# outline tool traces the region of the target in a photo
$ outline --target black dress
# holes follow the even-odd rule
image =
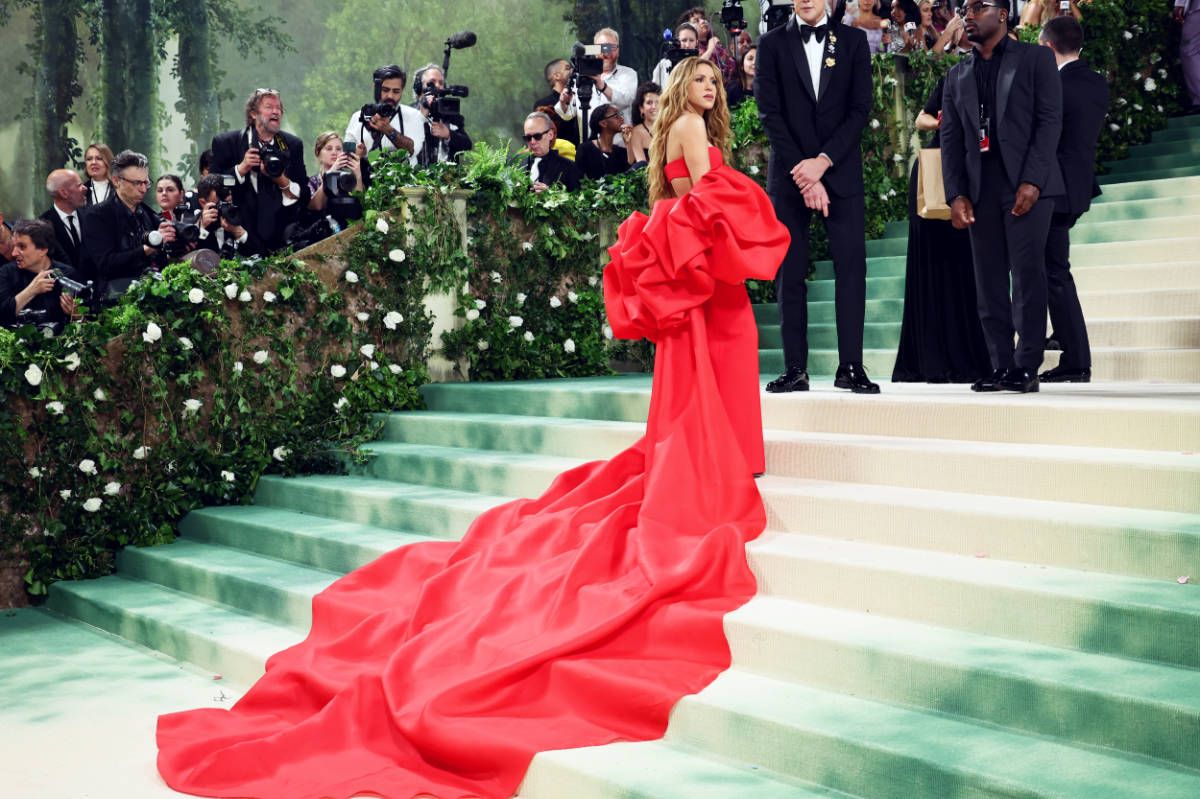
[[[904,308],[898,352],[892,378],[892,382],[972,382],[990,373],[991,365],[977,310],[972,253],[968,230],[955,230],[949,221],[923,219],[917,215],[916,202],[918,167],[915,163],[910,176],[908,197],[909,225]],[[935,117],[941,109],[943,82],[939,81],[923,110]],[[931,146],[938,147],[938,135],[935,131]]]
[[[608,175],[619,174],[629,170],[628,156],[626,148],[613,144],[611,153],[605,153],[600,149],[595,140],[591,140],[580,145],[576,152],[576,163],[587,178],[598,180]]]

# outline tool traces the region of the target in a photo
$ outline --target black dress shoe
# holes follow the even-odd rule
[[[766,386],[766,391],[770,393],[784,393],[798,391],[808,391],[810,387],[809,376],[805,370],[798,367],[790,367],[781,376],[769,382]]]
[[[975,381],[971,386],[971,390],[977,392],[995,392],[1000,391],[1000,382],[1004,377],[1007,371],[1006,369],[996,369],[988,376]]]
[[[1036,371],[1014,366],[1007,371],[998,383],[999,388],[1006,391],[1021,393],[1033,393],[1039,391],[1039,381]]]
[[[865,394],[880,394],[880,387],[869,380],[864,367],[861,363],[845,363],[840,365],[836,373],[834,384],[835,388],[848,389],[854,393]]]
[[[1091,368],[1066,368],[1059,366],[1041,373],[1039,377],[1040,381],[1050,383],[1090,383],[1091,377]]]

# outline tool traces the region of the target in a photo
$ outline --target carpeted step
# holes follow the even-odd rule
[[[803,686],[732,669],[699,694],[683,699],[673,713],[667,740],[693,745],[720,757],[754,763],[763,768],[876,799],[1129,799],[1191,799],[1200,794],[1200,774],[1156,763],[974,723],[935,712],[916,710]]]
[[[293,512],[285,509],[259,506],[206,507],[192,512],[181,521],[179,529],[184,539],[222,545],[338,573],[349,572],[400,546],[437,539],[431,536],[403,532]]]
[[[1200,177],[1182,177],[1165,180],[1130,181],[1104,186],[1101,195],[1093,200],[1093,206],[1117,202],[1185,197],[1200,195]]]
[[[645,432],[644,419],[636,421],[607,421],[578,418],[574,416],[548,417],[529,415],[493,414],[482,411],[471,413],[426,412],[396,413],[386,416],[379,443],[397,443],[532,454],[583,459],[609,457],[635,443]]]
[[[1097,347],[1200,349],[1200,308],[1197,315],[1190,316],[1137,318],[1101,318],[1088,320],[1086,325],[1090,344]],[[1200,285],[1196,291],[1200,294]]]
[[[1109,291],[1131,291],[1142,290],[1148,287],[1172,287],[1178,289],[1200,289],[1200,260],[1184,262],[1151,264],[1124,264],[1108,266],[1089,266],[1076,269],[1073,264],[1072,273],[1079,290],[1088,292]]]
[[[881,277],[869,276],[866,282],[867,300],[904,298],[905,280],[904,276],[888,277]],[[833,301],[835,297],[835,281],[831,279],[808,281],[807,286],[809,303],[816,302]]]
[[[1167,217],[1194,217],[1200,215],[1200,195],[1185,195],[1152,199],[1122,200],[1104,202],[1100,201],[1109,193],[1107,189],[1100,197],[1094,198],[1088,211],[1080,218],[1077,225],[1139,220],[1151,220]]]
[[[1171,140],[1154,140],[1149,143],[1129,147],[1129,159],[1134,160],[1149,156],[1174,155],[1190,155],[1196,158],[1200,158],[1200,134],[1193,137]]]
[[[972,557],[993,557],[1006,560],[1170,581],[1200,573],[1200,516],[1154,510],[1118,509],[1107,506],[954,493],[943,490],[786,478],[768,475],[757,481],[768,515],[768,528],[778,532],[811,534],[831,539],[857,540],[919,551],[930,551]]]
[[[325,588],[340,575],[327,571],[216,544],[180,539],[170,544],[145,548],[128,547],[118,555],[118,570],[123,576],[137,578],[257,616],[275,623],[305,632],[311,624],[311,601],[313,596]]]
[[[1102,220],[1103,213],[1094,219],[1089,210],[1070,231],[1072,248],[1088,244],[1123,242],[1137,242],[1158,239],[1173,239],[1194,230],[1195,215],[1186,215],[1185,211],[1176,208],[1164,215],[1156,215],[1151,218],[1115,219]],[[886,239],[891,249],[898,250],[891,255],[907,255],[907,235]],[[1128,203],[1114,203],[1107,206],[1097,206],[1102,213],[1112,208],[1126,210]],[[902,248],[899,242],[906,242]]]
[[[1031,733],[1160,758],[1192,769],[1200,766],[1200,671],[1063,649],[888,618],[876,613],[851,612],[773,597],[757,597],[725,618],[725,626],[736,669],[864,698],[937,710]]]
[[[1200,320],[1200,289],[1185,289],[1155,286],[1135,291],[1079,291],[1080,302],[1086,318],[1174,317],[1187,316]]]
[[[367,463],[354,467],[354,472],[380,480],[428,486],[441,486],[459,491],[516,497],[535,497],[543,493],[557,476],[585,462],[581,459],[498,451],[387,442],[375,442],[362,448],[370,457]]]
[[[585,419],[645,422],[649,406],[650,375],[631,374],[612,377],[488,383],[455,383],[427,384],[421,388],[422,397],[430,410],[446,412],[489,413],[542,416],[568,416]]]
[[[117,575],[94,580],[56,583],[50,589],[47,607],[57,612],[176,658],[202,667],[247,686],[262,674],[268,656],[300,642],[303,633],[224,606],[180,593],[156,584]]]
[[[1173,127],[1154,132],[1151,140],[1153,143],[1200,140],[1200,130],[1195,127]]]
[[[1200,667],[1200,640],[1194,634],[1200,621],[1200,592],[1195,585],[977,557],[964,556],[793,533],[769,533],[748,545],[748,554],[762,594],[863,613],[872,613],[955,629],[1057,647],[1194,668]]]
[[[1102,381],[1129,382],[1147,382],[1191,384],[1200,382],[1200,349],[1126,348],[1106,348],[1092,347],[1093,378]],[[1046,351],[1042,369],[1057,367],[1061,353]]]
[[[1153,168],[1140,171],[1132,171],[1107,174],[1098,176],[1097,180],[1103,186],[1125,182],[1160,181],[1175,178],[1197,176],[1200,172],[1200,166],[1193,165],[1168,168]]]
[[[895,363],[896,353],[895,347],[884,349],[864,349],[863,354],[863,364],[869,376],[877,381],[889,379]],[[807,370],[813,376],[834,376],[841,360],[836,349],[814,350],[809,351]],[[760,371],[763,375],[772,376],[782,374],[786,368],[782,349],[759,349],[759,363]]]
[[[1189,149],[1182,152],[1151,154],[1130,152],[1129,158],[1117,161],[1110,161],[1105,163],[1109,176],[1127,173],[1181,169],[1195,169],[1198,159],[1196,153]]]
[[[866,241],[866,249],[868,258],[895,256],[904,256],[907,252],[907,241],[903,238],[884,238]]]
[[[900,320],[893,322],[871,322],[864,325],[864,345],[865,349],[894,350],[898,347],[901,327]],[[834,324],[815,324],[808,325],[808,338],[810,347],[816,350],[837,350],[837,330]],[[760,349],[782,349],[782,334],[777,324],[758,328],[759,345]],[[900,286],[900,296],[903,297],[903,287]]]
[[[897,255],[882,257],[869,257],[867,263],[867,274],[868,278],[904,277],[906,272],[906,248]],[[821,260],[814,263],[814,273],[811,280],[831,280],[835,277],[832,260]]]
[[[603,746],[543,752],[536,755],[515,799],[854,799],[847,794],[793,780],[770,772],[750,762],[736,762],[713,757],[712,753],[668,741],[622,742]]]
[[[1174,130],[1185,129],[1200,132],[1200,114],[1189,114],[1185,115],[1170,117],[1167,121],[1167,130]]]
[[[903,313],[903,296],[887,299],[868,299],[866,305],[866,321],[881,323],[900,321]],[[809,301],[808,306],[810,324],[832,324],[836,322],[836,311],[834,301]],[[753,309],[756,321],[760,325],[779,325],[779,313],[777,304],[754,304]]]

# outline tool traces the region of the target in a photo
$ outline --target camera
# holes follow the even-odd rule
[[[287,159],[280,148],[274,142],[265,144],[260,144],[258,148],[260,158],[262,162],[262,172],[272,178],[277,178],[284,174],[287,164]]]
[[[907,33],[911,33],[915,31],[917,27],[916,22],[906,22],[904,26],[904,31]]]
[[[1060,15],[1070,14],[1070,0],[1061,0],[1059,6]]]
[[[52,338],[62,332],[65,326],[62,321],[51,321],[49,312],[44,309],[38,309],[27,307],[16,313],[16,326],[32,325],[46,338]]]
[[[724,0],[721,10],[721,22],[731,37],[735,37],[747,29],[747,23],[744,17],[742,10],[741,0]]]
[[[238,206],[230,200],[220,200],[217,205],[218,214],[224,221],[233,226],[240,226],[240,214]]]
[[[173,211],[171,223],[176,233],[176,244],[192,244],[199,240],[200,232],[199,221],[201,212],[199,208],[190,204],[178,204]]]
[[[574,78],[586,78],[597,77],[603,74],[604,66],[602,55],[611,54],[615,48],[613,44],[587,45],[577,42],[573,46],[572,56],[570,60]]]
[[[398,112],[398,107],[392,104],[380,102],[381,103],[370,103],[366,104],[361,107],[359,120],[362,125],[369,126],[372,118],[377,115],[390,121]]]
[[[761,20],[761,32],[769,31],[786,24],[794,9],[794,3],[789,0],[760,0]]]
[[[430,112],[430,120],[456,126],[460,128],[465,126],[465,119],[461,113],[460,98],[469,97],[469,87],[462,85],[449,85],[442,89],[430,87],[421,101]]]
[[[668,29],[664,31],[664,39],[660,48],[660,57],[668,60],[669,64],[667,71],[667,75],[681,61],[688,57],[699,56],[699,50],[695,48],[681,48]]]
[[[92,301],[94,297],[94,285],[92,281],[81,283],[70,278],[64,275],[60,270],[55,269],[50,271],[54,277],[58,285],[64,293],[82,302],[87,303]]]
[[[348,169],[326,171],[322,177],[322,184],[327,197],[334,204],[340,200],[345,201],[357,187],[357,178],[354,172]],[[342,146],[344,154],[354,156],[357,147],[353,141],[345,141]]]

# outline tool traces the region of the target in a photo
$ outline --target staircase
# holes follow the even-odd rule
[[[837,392],[819,378],[809,394],[763,395],[768,475],[758,482],[769,516],[767,532],[747,548],[760,593],[725,620],[734,666],[703,691],[679,702],[664,740],[539,753],[519,791],[523,799],[1189,799],[1200,797],[1200,322],[1200,177],[1146,180],[1140,167],[1133,181],[1112,184],[1080,227],[1090,237],[1074,251],[1101,378],[1180,380],[1171,385],[1108,382],[1043,388],[1037,395],[974,395],[961,386],[887,385],[877,398]],[[202,509],[187,516],[173,545],[123,551],[113,577],[52,586],[50,609],[245,686],[261,674],[267,656],[302,639],[309,623],[311,597],[341,574],[409,542],[458,537],[481,511],[511,497],[537,495],[562,469],[616,452],[640,436],[649,401],[649,377],[426,386],[427,411],[389,415],[369,461],[344,476],[263,477],[252,506]],[[890,374],[903,297],[903,239],[873,243],[868,369]],[[1200,125],[1177,123],[1161,141],[1200,147]],[[827,263],[814,289],[814,325],[822,325],[820,292],[831,291]],[[833,341],[814,331],[814,370],[819,347],[833,351]],[[761,356],[769,373],[778,354],[766,349]]]
[[[1094,380],[1200,382],[1200,149],[1200,116],[1171,119],[1167,128],[1155,134],[1151,143],[1131,148],[1129,159],[1105,164],[1110,172],[1100,178],[1103,193],[1073,228],[1071,259],[1093,351]],[[908,223],[889,223],[883,239],[867,242],[868,268],[864,364],[874,378],[890,378],[898,346],[903,309]],[[815,280],[809,283],[810,339],[810,373],[832,376],[838,364],[835,327],[833,267],[830,261],[817,262]],[[764,374],[779,374],[784,368],[777,308],[766,304],[755,308],[760,327],[760,364]],[[1045,369],[1057,365],[1058,352],[1046,352]]]

